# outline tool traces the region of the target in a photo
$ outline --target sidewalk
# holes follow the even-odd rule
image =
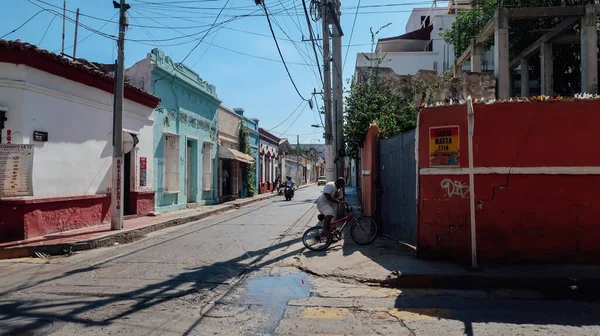
[[[296,266],[308,273],[339,280],[343,282],[357,282],[399,288],[434,288],[457,289],[507,289],[563,291],[565,294],[576,289],[577,293],[587,293],[600,289],[600,266],[586,265],[482,265],[480,270],[472,271],[462,265],[420,259],[416,257],[416,251],[411,247],[382,236],[366,247],[355,244],[348,235],[342,242],[333,244],[328,250],[319,252],[304,251],[295,261]],[[346,201],[355,209],[360,208],[355,189],[346,188]]]
[[[277,193],[267,193],[248,198],[244,198],[222,204],[205,206],[162,214],[155,217],[139,217],[124,221],[124,229],[119,231],[112,231],[109,223],[46,235],[25,240],[0,243],[0,259],[7,259],[34,256],[37,251],[51,255],[58,255],[113,245],[115,243],[123,244],[138,240],[145,235],[151,232],[199,220],[231,210],[276,197]],[[298,188],[301,189],[312,186],[315,184],[308,184]]]

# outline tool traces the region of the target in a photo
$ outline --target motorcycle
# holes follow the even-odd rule
[[[284,192],[285,197],[286,201],[292,200],[294,192],[291,186],[286,186]]]

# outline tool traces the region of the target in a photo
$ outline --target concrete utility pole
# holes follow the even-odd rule
[[[329,22],[329,8],[328,4],[330,0],[322,0],[321,5],[322,33],[323,35],[323,56],[324,78],[324,87],[323,91],[324,97],[325,121],[325,152],[326,156],[325,169],[325,177],[328,182],[332,182],[336,180],[335,157],[335,151],[333,142],[332,125],[332,101],[331,97],[332,93],[331,80],[330,39]]]
[[[122,135],[123,125],[123,106],[124,84],[124,50],[125,30],[127,25],[126,12],[130,6],[125,3],[125,0],[120,0],[120,4],[113,0],[113,6],[119,9],[120,13],[119,18],[119,24],[118,53],[114,95],[115,103],[113,130],[113,152],[111,202],[111,230],[121,230],[123,227],[123,164],[124,157],[123,152],[123,139]]]
[[[335,9],[331,12],[335,24],[333,38],[333,76],[332,81],[333,85],[334,117],[335,126],[334,128],[335,146],[334,144],[337,170],[336,171],[336,177],[345,177],[345,164],[344,159],[340,156],[340,152],[344,149],[343,134],[343,126],[344,122],[343,117],[343,87],[342,40],[343,32],[341,29],[340,20],[341,14],[340,10],[341,4],[340,0],[335,0],[335,4],[331,3],[330,9]]]

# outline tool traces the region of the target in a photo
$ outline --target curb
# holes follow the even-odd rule
[[[505,289],[510,290],[558,291],[576,291],[583,293],[590,291],[598,291],[600,288],[600,278],[594,277],[579,278],[568,276],[551,276],[547,277],[498,275],[473,275],[459,274],[455,275],[449,274],[412,274],[400,275],[392,274],[378,283],[382,286],[396,288],[440,289],[475,290]]]
[[[275,193],[269,196],[258,198],[254,198],[217,209],[198,214],[173,219],[140,228],[124,231],[120,231],[106,236],[94,238],[74,243],[60,243],[44,245],[30,246],[11,247],[0,249],[0,259],[7,259],[22,258],[34,256],[36,252],[52,255],[63,255],[68,253],[88,250],[115,245],[113,243],[124,244],[131,243],[152,232],[158,231],[169,228],[204,219],[208,217],[221,214],[228,211],[237,209],[259,202],[271,199],[279,195]],[[314,185],[313,183],[298,187],[298,189],[303,189]]]
[[[598,297],[600,288],[600,277],[577,278],[568,276],[542,277],[505,276],[450,274],[409,274],[398,276],[395,272],[383,280],[370,278],[360,278],[327,274],[322,274],[313,271],[305,266],[296,266],[299,270],[318,277],[328,278],[332,277],[339,281],[349,283],[358,283],[370,286],[404,289],[419,289],[471,290],[525,290],[541,292],[551,295],[566,298],[575,298],[579,296],[585,298]]]

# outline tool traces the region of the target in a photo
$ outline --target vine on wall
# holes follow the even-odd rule
[[[243,184],[248,192],[249,197],[256,195],[255,178],[256,163],[252,164],[245,164],[243,167],[242,177],[243,179]],[[252,156],[251,148],[249,138],[249,134],[243,121],[242,121],[240,126],[239,137],[239,151]]]

